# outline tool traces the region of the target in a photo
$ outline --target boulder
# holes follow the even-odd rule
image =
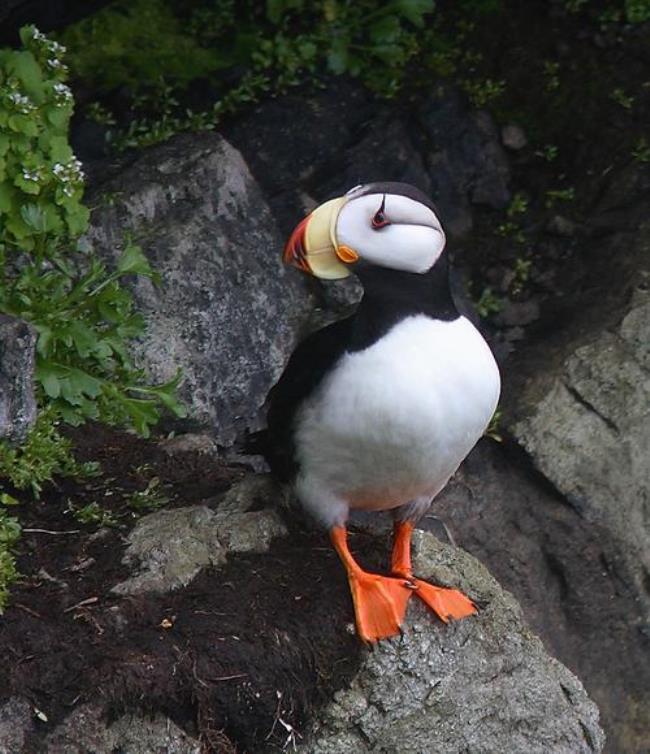
[[[575,673],[599,708],[607,740],[606,751],[614,753],[645,754],[650,721],[646,695],[650,684],[650,667],[647,662],[650,645],[643,608],[632,572],[635,564],[629,562],[619,540],[604,524],[586,520],[534,467],[525,454],[510,442],[498,443],[484,439],[470,455],[438,499],[422,525],[473,553],[520,603],[527,622],[551,654]]]
[[[313,306],[299,273],[284,269],[280,258],[283,245],[266,202],[238,152],[217,134],[182,135],[141,155],[136,161],[98,188],[93,201],[102,206],[94,215],[89,240],[106,259],[115,260],[128,235],[141,245],[161,279],[160,286],[143,277],[132,282],[135,298],[148,323],[147,335],[135,347],[135,358],[155,382],[170,380],[179,368],[183,375],[181,395],[189,405],[193,419],[212,428],[219,444],[228,445],[247,428],[257,426],[263,401],[284,367],[306,315]]]
[[[201,754],[202,750],[201,743],[187,734],[170,719],[161,715],[145,716],[129,713],[109,722],[100,706],[90,704],[80,706],[66,718],[64,722],[48,735],[42,750],[45,754],[86,754],[90,752],[97,754],[115,754],[120,751],[127,754]]]
[[[426,609],[414,599],[409,609],[408,627],[404,638],[383,643],[377,651],[366,654],[359,671],[347,689],[340,691],[313,722],[307,735],[310,740],[297,750],[311,754],[361,754],[368,752],[399,754],[426,752],[525,752],[529,754],[576,754],[602,751],[604,737],[598,723],[598,712],[578,680],[562,665],[547,655],[543,645],[526,627],[519,606],[472,556],[456,548],[439,543],[432,535],[417,530],[414,537],[414,570],[422,577],[437,583],[461,586],[481,607],[478,616],[445,626],[435,623]]]
[[[136,573],[113,587],[112,592],[119,594],[133,594],[150,591],[165,592],[188,584],[203,567],[223,565],[228,554],[235,552],[265,552],[274,538],[288,533],[275,510],[250,511],[250,504],[259,491],[268,491],[268,485],[263,478],[247,477],[226,494],[215,511],[204,505],[165,510],[147,516],[140,520],[128,536],[128,544],[123,560],[127,567],[136,568]]]
[[[18,443],[24,440],[29,429],[36,420],[37,408],[34,393],[34,384],[35,348],[37,337],[35,330],[24,321],[0,314],[0,440],[7,440],[12,443]]]
[[[522,600],[528,618],[558,658],[575,670],[599,705],[608,737],[608,751],[645,754],[650,726],[650,670],[646,659],[650,650],[650,509],[648,493],[650,486],[650,364],[647,335],[650,323],[650,269],[648,265],[649,230],[646,202],[626,189],[637,184],[643,171],[627,167],[613,173],[579,249],[558,276],[565,292],[542,310],[540,336],[512,359],[505,374],[503,431],[509,442],[500,460],[474,464],[472,473],[461,473],[467,492],[455,487],[456,503],[470,494],[470,499],[461,509],[443,498],[441,512],[451,517],[460,542],[484,559],[498,578]]]
[[[360,183],[381,180],[410,182],[432,196],[438,207],[448,235],[454,239],[465,236],[472,228],[471,203],[502,209],[510,201],[508,164],[498,130],[488,113],[471,111],[461,94],[453,87],[439,86],[422,102],[404,106],[400,114],[392,107],[374,102],[361,86],[345,80],[331,82],[325,91],[305,96],[291,95],[264,103],[250,114],[225,127],[225,134],[242,153],[256,178],[265,190],[283,233],[289,233],[313,198],[320,201],[345,191]]]
[[[557,362],[554,370],[529,380],[519,399],[515,417],[509,426],[514,438],[529,455],[536,467],[562,494],[587,522],[600,522],[619,540],[634,574],[639,595],[650,615],[650,602],[645,585],[650,573],[650,496],[650,351],[648,345],[650,322],[650,296],[647,290],[637,288],[620,322],[611,329],[578,337],[563,349],[564,359],[549,358],[549,364]]]

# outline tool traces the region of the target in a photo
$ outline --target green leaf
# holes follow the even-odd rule
[[[21,206],[20,213],[22,218],[27,225],[37,233],[43,233],[48,230],[48,226],[46,214],[43,211],[37,204],[30,204],[32,203]]]
[[[55,129],[61,132],[66,132],[72,111],[70,106],[64,105],[48,108],[45,112],[46,118]]]
[[[148,277],[152,277],[154,273],[147,258],[139,245],[128,243],[118,261],[117,270],[120,274],[137,274],[144,275]]]
[[[48,355],[53,334],[51,327],[48,326],[41,323],[34,323],[35,328],[38,332],[37,351],[40,356],[45,357]]]
[[[14,180],[14,185],[19,188],[25,193],[31,195],[37,195],[41,192],[41,187],[39,182],[31,180],[26,180],[22,174],[18,174]]]
[[[327,56],[327,62],[329,70],[333,73],[339,75],[348,70],[349,60],[349,39],[339,36],[334,39]]]
[[[86,359],[95,350],[97,339],[97,333],[94,332],[81,321],[74,321],[70,323],[68,330],[72,338],[73,343],[79,355],[82,359]]]
[[[370,28],[370,37],[374,45],[386,44],[394,41],[401,34],[401,27],[398,19],[394,16],[389,16],[378,19]]]
[[[54,399],[59,397],[61,393],[61,387],[59,379],[54,371],[49,371],[45,368],[41,367],[40,369],[37,369],[36,376],[48,397]]]
[[[32,53],[28,51],[21,51],[14,54],[8,65],[9,71],[15,75],[21,82],[25,90],[30,97],[36,99],[39,104],[43,96],[43,90],[41,70]]]
[[[75,238],[87,230],[90,215],[90,211],[84,206],[80,204],[74,208],[76,209],[66,211],[66,221],[69,233],[72,238]]]
[[[7,213],[10,211],[12,204],[12,197],[15,191],[15,189],[6,181],[0,182],[0,213]]]
[[[396,0],[393,5],[397,13],[407,18],[411,23],[420,28],[423,26],[424,21],[423,16],[434,11],[435,5],[434,0]]]
[[[52,162],[66,164],[73,158],[73,152],[68,142],[67,137],[63,136],[54,136],[49,139],[49,151]]]

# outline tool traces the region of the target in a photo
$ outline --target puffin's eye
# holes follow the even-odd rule
[[[372,219],[372,225],[373,229],[379,229],[386,226],[390,224],[390,221],[386,218],[384,210],[385,202],[385,195],[379,210],[375,214]]]

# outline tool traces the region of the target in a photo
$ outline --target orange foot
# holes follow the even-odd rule
[[[357,564],[348,548],[347,541],[347,533],[345,527],[339,526],[333,528],[330,532],[332,543],[346,569],[354,606],[357,632],[362,641],[371,644],[383,639],[400,634],[405,615],[407,604],[414,588],[410,582],[402,578],[394,578],[366,572]]]
[[[359,636],[365,643],[371,643],[400,634],[406,611],[407,603],[414,589],[403,579],[387,577],[359,570],[348,572],[348,577],[354,605],[357,630]]]
[[[448,588],[435,586],[412,576],[410,549],[411,537],[414,527],[413,523],[408,520],[395,523],[394,542],[392,557],[392,570],[395,575],[409,580],[414,590],[414,594],[422,600],[446,624],[450,618],[459,619],[477,613],[477,609],[473,602],[460,591]]]
[[[416,578],[412,578],[415,596],[419,597],[445,624],[451,619],[460,619],[477,613],[477,609],[473,602],[459,590],[435,586]]]

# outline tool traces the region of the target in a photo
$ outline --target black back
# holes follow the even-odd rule
[[[298,473],[298,463],[295,457],[294,424],[298,408],[317,388],[325,376],[345,353],[363,350],[377,342],[394,326],[406,317],[421,314],[437,319],[451,321],[459,316],[451,296],[447,261],[444,255],[426,274],[417,274],[360,264],[354,267],[364,286],[364,296],[355,314],[310,335],[294,351],[280,379],[271,392],[266,436],[260,439],[261,448],[274,474],[282,481],[289,482]]]

